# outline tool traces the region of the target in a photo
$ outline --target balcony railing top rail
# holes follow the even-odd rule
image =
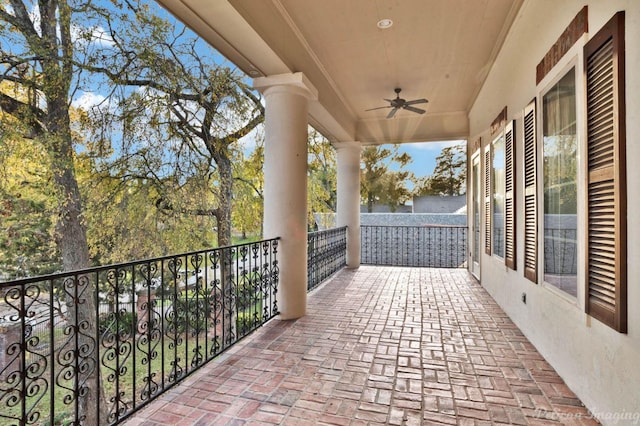
[[[14,425],[39,424],[116,424],[123,420],[278,313],[277,295],[279,279],[278,238],[257,242],[69,272],[0,283],[0,424]]]

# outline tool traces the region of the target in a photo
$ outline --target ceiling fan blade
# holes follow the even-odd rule
[[[396,113],[397,112],[399,108],[395,107],[397,108],[393,108],[389,113],[386,118],[388,119],[393,118]]]
[[[425,112],[425,110],[409,106],[405,104],[403,107],[403,109],[414,112],[420,114],[424,114]]]
[[[418,99],[405,102],[405,105],[412,105],[424,103],[428,103],[428,100],[423,98],[422,99]]]
[[[374,108],[365,110],[366,111],[371,111],[381,109],[392,108],[392,106],[390,105],[388,106],[386,106]]]

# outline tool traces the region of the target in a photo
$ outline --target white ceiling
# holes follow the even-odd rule
[[[468,111],[479,91],[523,0],[158,0],[161,4],[193,29],[251,77],[302,71],[319,91],[319,99],[310,107],[311,123],[333,141],[357,141],[366,144],[464,139],[468,136]],[[385,119],[389,109],[365,110],[386,105],[385,99],[395,98],[395,87],[402,88],[401,97],[405,99],[428,98],[429,104],[415,106],[426,109],[424,116],[400,109],[393,119]],[[380,30],[375,23],[384,18],[393,20],[393,26]]]

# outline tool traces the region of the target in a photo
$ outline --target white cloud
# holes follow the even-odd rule
[[[103,27],[99,26],[88,28],[83,27],[76,24],[72,24],[71,29],[71,36],[74,43],[82,44],[91,43],[104,47],[111,47],[115,45],[113,38],[105,31]]]
[[[86,111],[90,111],[94,107],[98,106],[102,106],[106,101],[106,97],[100,94],[92,92],[83,92],[81,96],[73,100],[71,104],[73,107],[81,109]]]

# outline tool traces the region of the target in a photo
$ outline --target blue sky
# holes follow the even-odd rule
[[[441,152],[443,148],[450,146],[464,143],[464,141],[449,141],[445,142],[411,143],[399,144],[399,153],[407,153],[413,158],[413,162],[409,164],[406,168],[414,173],[415,176],[420,177],[430,176],[433,172],[435,165],[435,159]]]

